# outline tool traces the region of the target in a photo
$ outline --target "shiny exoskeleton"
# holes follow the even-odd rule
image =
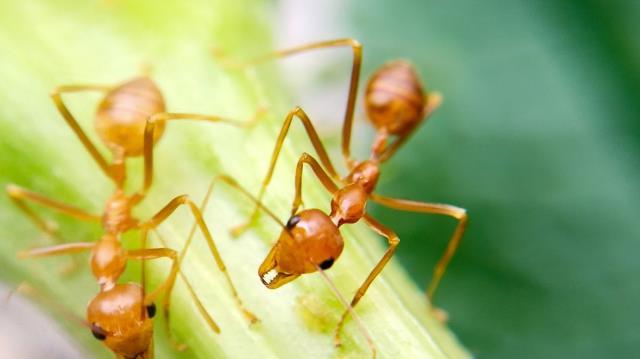
[[[426,203],[385,197],[374,193],[381,170],[380,165],[393,156],[420,124],[431,115],[441,102],[441,97],[438,93],[425,91],[414,68],[410,63],[400,60],[386,63],[372,75],[366,86],[364,104],[367,117],[376,130],[376,135],[371,148],[371,154],[368,159],[359,161],[352,158],[350,152],[351,135],[362,57],[362,47],[357,41],[350,39],[341,39],[300,46],[260,57],[243,65],[255,64],[269,59],[287,56],[315,49],[348,46],[353,50],[353,61],[347,102],[342,131],[342,151],[349,173],[345,176],[338,175],[310,119],[302,109],[296,106],[286,117],[275,146],[268,171],[256,200],[259,204],[271,179],[277,159],[293,119],[297,118],[301,121],[320,161],[306,153],[301,156],[296,167],[295,184],[296,192],[292,207],[291,217],[258,271],[263,284],[269,288],[277,288],[303,274],[328,269],[338,260],[343,248],[343,239],[339,231],[341,225],[355,223],[362,219],[375,231],[388,239],[389,247],[354,295],[350,306],[355,306],[392,256],[399,242],[399,236],[367,214],[366,205],[368,200],[393,208],[408,211],[446,215],[455,218],[458,224],[444,254],[436,266],[427,293],[431,301],[448,263],[456,250],[466,227],[467,215],[464,209],[444,204]],[[310,166],[317,178],[332,195],[331,211],[328,215],[318,209],[297,210],[301,204],[302,171],[305,164]],[[233,232],[238,235],[257,219],[258,209],[264,206],[258,205],[247,223],[234,228]],[[336,341],[347,315],[345,311],[336,331]]]
[[[91,251],[90,267],[100,288],[98,293],[87,306],[86,323],[96,338],[100,340],[119,357],[130,358],[153,358],[153,327],[151,319],[155,314],[154,300],[164,293],[163,310],[168,315],[171,292],[178,273],[186,283],[193,300],[200,303],[192,287],[179,269],[182,257],[175,250],[167,248],[146,248],[148,232],[155,229],[181,206],[188,207],[205,239],[216,262],[225,276],[233,296],[241,310],[252,323],[257,318],[244,308],[208,229],[197,206],[185,195],[175,197],[163,208],[148,220],[140,221],[131,214],[134,207],[144,199],[152,182],[153,147],[163,134],[167,120],[192,120],[214,122],[225,122],[240,126],[246,124],[213,116],[194,114],[165,112],[165,102],[160,90],[149,77],[142,76],[115,86],[93,85],[73,85],[58,87],[51,95],[57,109],[105,174],[114,181],[115,187],[113,194],[107,199],[102,214],[94,214],[52,199],[13,184],[6,186],[7,193],[20,209],[41,229],[60,242],[64,242],[56,233],[55,228],[28,206],[26,202],[32,202],[81,220],[100,223],[104,233],[98,241],[88,242],[62,243],[54,246],[29,250],[21,253],[21,257],[36,257],[75,253],[85,251]],[[105,94],[97,108],[94,125],[99,137],[111,153],[110,164],[89,139],[71,113],[62,99],[62,94],[96,90]],[[119,283],[119,278],[125,270],[129,260],[146,260],[166,257],[172,261],[171,272],[160,286],[150,293],[145,292],[144,268],[141,283]],[[144,183],[141,190],[131,194],[125,193],[126,173],[126,158],[144,156],[145,168]],[[120,241],[122,235],[131,230],[140,230],[143,248],[136,250],[124,250]],[[215,333],[220,329],[203,307],[198,305],[200,312]],[[186,252],[190,239],[184,246],[182,253]]]

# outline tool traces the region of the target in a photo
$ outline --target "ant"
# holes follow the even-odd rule
[[[205,239],[212,255],[227,282],[238,307],[248,320],[253,323],[258,319],[244,307],[199,209],[187,195],[176,196],[147,221],[140,221],[132,215],[132,209],[145,198],[153,178],[153,148],[162,135],[168,120],[193,120],[226,123],[240,127],[249,127],[254,121],[239,122],[217,116],[183,113],[167,113],[161,91],[146,74],[117,85],[70,85],[57,87],[51,94],[56,108],[107,177],[115,183],[115,191],[107,200],[102,214],[91,213],[13,184],[7,185],[6,190],[11,199],[38,228],[62,242],[55,232],[55,226],[43,219],[28,206],[27,202],[35,203],[80,220],[101,223],[104,233],[97,242],[60,243],[53,246],[26,250],[17,255],[22,258],[50,256],[91,251],[90,267],[100,287],[99,293],[92,299],[87,308],[87,325],[95,336],[117,355],[127,358],[152,357],[152,320],[156,310],[154,301],[164,292],[163,310],[166,317],[167,335],[172,340],[169,322],[170,298],[178,273],[200,313],[214,332],[220,332],[219,327],[205,309],[190,283],[180,270],[181,256],[172,248],[146,248],[148,232],[154,230],[182,206],[188,207]],[[63,101],[62,94],[95,91],[105,94],[97,109],[94,125],[101,140],[112,153],[112,162],[108,162],[89,139]],[[145,292],[145,260],[164,258],[172,260],[171,272],[152,293]],[[125,193],[126,158],[144,156],[144,182],[141,190],[130,195]],[[141,285],[136,283],[119,284],[118,280],[125,269],[129,260],[142,260]],[[125,250],[121,243],[121,236],[131,230],[139,230],[143,249]],[[171,341],[178,348],[184,350],[184,346]]]
[[[351,307],[355,307],[391,258],[400,242],[396,233],[368,214],[365,207],[369,200],[394,209],[413,212],[444,215],[457,219],[457,226],[442,257],[434,268],[433,278],[427,288],[428,301],[432,303],[436,290],[449,262],[457,249],[467,225],[466,209],[444,204],[420,202],[383,196],[374,192],[381,171],[380,166],[394,155],[421,123],[435,111],[443,99],[438,92],[425,92],[415,69],[406,61],[398,60],[385,64],[373,74],[366,85],[364,105],[367,116],[376,131],[369,158],[361,161],[352,158],[350,150],[351,135],[362,59],[362,45],[354,39],[338,39],[299,46],[264,55],[245,63],[228,63],[229,67],[243,68],[276,58],[281,58],[317,49],[349,46],[352,50],[353,58],[348,96],[342,131],[342,154],[349,172],[343,178],[337,173],[311,121],[302,108],[296,107],[287,114],[277,139],[268,170],[256,199],[261,201],[271,180],[277,160],[293,119],[298,118],[302,123],[320,161],[304,152],[297,162],[295,177],[295,195],[291,209],[291,216],[279,238],[260,266],[258,272],[262,283],[268,288],[275,289],[295,279],[303,274],[329,269],[340,256],[344,244],[339,229],[342,225],[355,223],[362,220],[376,232],[387,239],[389,247],[357,291],[351,301]],[[302,175],[305,164],[310,167],[325,189],[332,195],[331,212],[327,214],[316,208],[297,211],[302,204]],[[233,229],[233,234],[238,235],[248,228],[257,219],[258,209],[257,205],[247,222]],[[349,311],[345,311],[336,328],[336,344],[340,343],[339,336]],[[435,314],[446,320],[446,314],[434,309]]]

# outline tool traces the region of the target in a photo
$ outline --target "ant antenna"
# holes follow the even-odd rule
[[[152,64],[146,61],[144,61],[144,62],[140,64],[139,72],[141,76],[148,77],[152,75],[154,71],[154,68]]]
[[[16,288],[9,290],[4,299],[4,305],[8,305],[13,296],[17,293],[22,294],[45,303],[51,307],[56,311],[71,321],[75,322],[80,325],[85,327],[91,330],[91,325],[85,320],[58,302],[37,291],[35,288],[25,281],[22,281]]]
[[[376,349],[372,339],[370,335],[361,321],[359,317],[355,312],[350,304],[346,301],[333,282],[328,276],[325,272],[320,266],[316,265],[318,271],[339,300],[346,308],[350,313],[352,317],[356,322],[361,332],[365,338],[370,349],[372,353],[372,358],[376,359]],[[340,346],[341,344],[337,336],[336,339],[336,346]]]

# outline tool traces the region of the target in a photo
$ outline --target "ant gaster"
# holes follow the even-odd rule
[[[93,334],[118,356],[129,358],[151,358],[153,354],[152,338],[153,330],[151,319],[155,314],[155,298],[164,293],[163,310],[166,317],[167,332],[171,340],[168,316],[171,292],[177,275],[181,276],[200,313],[214,331],[219,333],[219,328],[205,309],[187,279],[179,269],[183,256],[168,248],[146,248],[148,231],[154,230],[181,206],[188,207],[205,239],[213,257],[226,279],[236,303],[249,321],[254,322],[257,318],[243,306],[210,233],[197,206],[185,195],[175,197],[163,208],[148,220],[140,221],[131,215],[132,209],[145,198],[147,192],[152,183],[153,163],[153,147],[163,134],[167,120],[194,120],[212,122],[224,122],[238,126],[248,126],[253,122],[238,122],[220,117],[196,114],[165,112],[165,102],[161,92],[154,82],[147,76],[141,76],[115,86],[101,85],[69,85],[56,88],[51,95],[57,109],[101,169],[115,184],[116,189],[107,200],[102,215],[91,213],[12,184],[6,187],[7,193],[19,208],[41,229],[60,242],[65,242],[56,234],[55,227],[41,217],[28,206],[27,202],[35,203],[80,220],[101,223],[104,233],[97,242],[62,243],[54,246],[29,250],[20,253],[20,257],[38,257],[91,251],[90,267],[100,287],[99,293],[92,299],[87,308],[86,321]],[[94,124],[99,137],[112,154],[111,164],[106,160],[84,132],[62,99],[62,94],[95,91],[106,94],[97,108]],[[142,268],[142,284],[133,283],[119,284],[118,280],[131,259],[143,260],[167,258],[172,261],[171,272],[160,286],[150,293],[145,292],[144,261]],[[141,190],[129,196],[124,190],[126,175],[126,158],[144,156],[144,182]],[[125,250],[120,242],[122,233],[136,229],[141,231],[142,248],[137,250]],[[181,253],[186,252],[187,243]]]

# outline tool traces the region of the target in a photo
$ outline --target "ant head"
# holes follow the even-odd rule
[[[112,89],[100,103],[97,111],[95,123],[96,129],[102,140],[112,151],[123,151],[125,156],[139,156],[143,154],[145,128],[148,117],[157,113],[165,112],[165,102],[160,90],[151,78],[145,76],[141,76],[126,82]],[[154,143],[158,141],[165,129],[165,123],[163,121],[156,124],[154,131]]]
[[[144,295],[142,288],[138,284],[129,283],[127,284],[118,284],[109,290],[100,292],[89,304],[87,308],[87,319],[94,337],[101,341],[119,357],[136,358],[145,354],[150,349],[153,333],[153,324],[151,319],[155,314],[155,308],[153,304],[143,309]]]
[[[365,109],[370,120],[378,131],[383,131],[391,135],[402,135],[412,131],[424,116],[425,98],[421,82],[413,66],[406,61],[398,60],[384,65],[374,73],[367,84],[365,96]]]
[[[331,218],[321,211],[316,209],[309,209],[292,216],[287,223],[287,228],[283,230],[278,240],[265,259],[259,269],[259,275],[263,284],[270,289],[275,289],[295,279],[301,274],[315,272],[318,268],[329,269],[342,252],[343,246],[343,240],[336,225],[332,222]]]

